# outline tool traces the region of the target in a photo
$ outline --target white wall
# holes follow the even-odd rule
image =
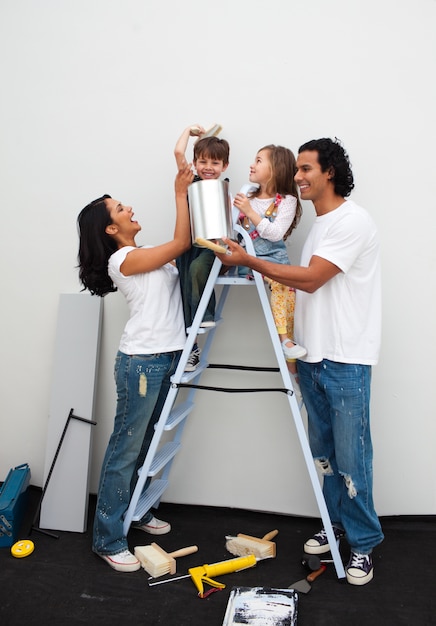
[[[172,183],[175,172],[173,146],[183,128],[191,123],[221,123],[231,146],[230,181],[234,193],[247,179],[248,167],[258,147],[274,141],[296,150],[303,141],[322,136],[340,137],[351,156],[357,185],[353,197],[374,215],[383,242],[384,330],[380,364],[374,369],[372,422],[375,451],[375,498],[379,514],[436,514],[434,455],[436,428],[433,388],[435,378],[435,155],[435,0],[357,0],[242,0],[217,3],[131,0],[1,0],[0,11],[1,96],[0,101],[0,171],[2,247],[0,480],[10,467],[26,461],[31,465],[33,484],[42,486],[58,300],[60,294],[80,290],[75,268],[77,251],[76,216],[86,203],[105,192],[132,205],[144,227],[138,243],[158,243],[171,237],[174,214]],[[166,501],[234,506],[296,514],[318,514],[286,402],[269,394],[240,395],[201,396],[184,433],[184,447],[176,460]],[[275,364],[253,289],[231,296],[225,321],[210,360]],[[105,297],[102,347],[92,468],[92,491],[96,490],[100,464],[111,429],[115,399],[111,367],[127,311],[119,293]],[[291,258],[297,262],[301,244],[314,216],[310,203],[291,243]],[[241,387],[252,382],[254,375],[240,374]],[[226,380],[226,372],[213,376],[214,385]],[[272,381],[263,374],[262,385]]]

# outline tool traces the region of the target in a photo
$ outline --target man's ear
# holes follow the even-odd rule
[[[118,231],[118,226],[117,228],[116,224],[109,224],[105,229],[106,234],[110,235],[108,236],[114,236]]]
[[[330,180],[334,179],[335,175],[335,168],[332,166],[331,165],[328,171],[328,180]]]

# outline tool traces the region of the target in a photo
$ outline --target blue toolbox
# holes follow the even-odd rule
[[[27,504],[28,504],[28,488],[30,480],[30,469],[28,464],[22,464],[10,470],[4,482],[0,488],[0,547],[5,547],[12,546],[17,540]]]

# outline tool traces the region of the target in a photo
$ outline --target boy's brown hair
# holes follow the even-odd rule
[[[199,158],[204,157],[222,161],[224,165],[228,165],[229,161],[229,151],[230,153],[229,143],[224,139],[220,139],[217,137],[214,136],[210,137],[206,137],[197,141],[194,145],[193,156],[194,163]]]

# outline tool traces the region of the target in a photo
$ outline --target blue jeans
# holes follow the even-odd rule
[[[194,246],[192,246],[189,250],[176,259],[176,263],[179,273],[185,322],[186,329],[191,326],[205,287],[213,264],[215,259],[215,255],[211,250]],[[214,321],[215,315],[216,300],[214,291],[213,291],[203,317],[203,321]]]
[[[128,549],[127,539],[123,532],[123,519],[130,502],[131,496],[137,481],[137,472],[143,463],[154,433],[154,425],[158,420],[170,386],[170,378],[175,371],[180,357],[181,351],[158,354],[129,356],[119,351],[116,357],[114,370],[117,392],[117,406],[114,427],[105,454],[99,484],[93,530],[93,549],[96,553],[104,555],[113,555]],[[146,523],[152,517],[149,511],[138,524]]]
[[[371,366],[339,363],[324,359],[318,363],[308,363],[298,360],[297,364],[301,390],[308,415],[309,442],[314,459],[323,476],[323,491],[332,524],[344,530],[352,551],[367,554],[384,539],[379,520],[374,508],[372,491],[373,487],[373,452],[370,431],[370,396]]]

